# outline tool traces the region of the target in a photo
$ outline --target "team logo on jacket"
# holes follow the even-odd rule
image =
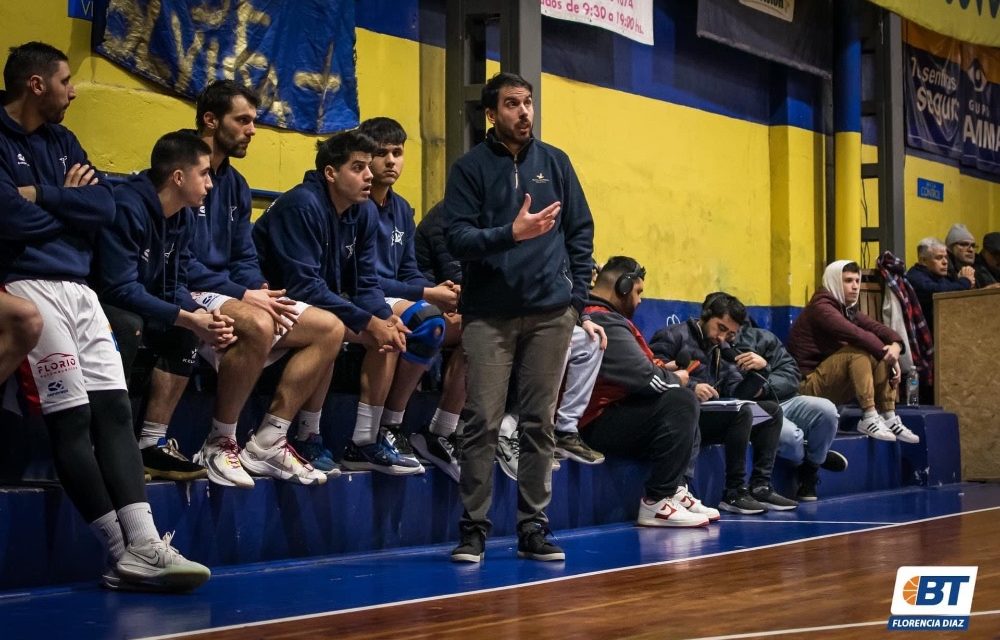
[[[404,237],[404,232],[394,227],[392,234],[391,242],[392,246],[397,244],[402,245]]]
[[[20,166],[29,166],[30,168],[30,165],[26,160],[22,153],[18,153],[17,156],[17,164]]]
[[[61,353],[57,352],[48,355],[36,362],[36,376],[39,378],[46,378],[79,369],[76,354]]]
[[[351,240],[353,241],[344,247],[347,253],[347,258],[351,258],[354,253],[356,241],[356,238]]]
[[[64,170],[64,176],[68,171],[67,163],[68,157],[68,156],[63,156],[59,158]]]
[[[148,248],[143,251],[141,258],[144,262],[149,262],[149,254],[150,252]]]
[[[204,205],[201,205],[198,209],[198,213],[196,214],[200,217],[205,217],[206,215],[206,209]]]
[[[544,176],[541,172],[531,179],[535,184],[544,184],[550,182],[550,180]]]

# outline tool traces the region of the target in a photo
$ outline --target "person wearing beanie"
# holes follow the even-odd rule
[[[979,288],[992,288],[1000,286],[1000,232],[991,232],[983,236],[982,249],[975,257],[973,265],[975,271],[976,283]]]
[[[972,266],[975,259],[977,246],[973,235],[964,224],[956,223],[951,226],[944,241],[947,247],[949,267],[948,272],[949,277],[956,278],[963,267]],[[973,287],[978,286],[973,279]]]

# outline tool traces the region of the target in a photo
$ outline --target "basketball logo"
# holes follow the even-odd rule
[[[902,590],[903,598],[906,603],[915,606],[919,590],[920,576],[914,576],[905,584]]]

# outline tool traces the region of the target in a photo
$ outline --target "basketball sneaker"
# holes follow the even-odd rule
[[[454,481],[459,482],[460,470],[459,464],[454,454],[453,434],[450,438],[429,432],[413,434],[410,438],[410,442],[417,453],[440,469]]]
[[[286,438],[282,436],[272,447],[264,447],[258,444],[255,434],[250,436],[245,447],[239,456],[241,464],[248,472],[261,476],[267,476],[280,480],[284,480],[303,485],[320,485],[325,483],[327,479],[327,474],[316,469],[302,458],[288,442]]]
[[[485,535],[479,529],[471,528],[462,531],[459,545],[451,551],[451,560],[454,562],[461,562],[478,563],[483,560],[485,551]]]
[[[115,568],[118,580],[117,585],[110,588],[162,592],[183,592],[192,590],[198,587],[210,578],[211,573],[208,568],[200,564],[186,559],[170,544],[173,534],[167,532],[161,540],[152,539],[130,543]],[[105,580],[106,587],[112,581]]]
[[[570,459],[582,464],[591,465],[601,464],[605,459],[605,455],[589,447],[581,438],[578,432],[560,431],[555,431],[555,452],[557,456]]]
[[[841,472],[847,469],[848,465],[848,460],[844,455],[832,449],[828,451],[824,460],[820,467],[826,470],[836,472]]]
[[[551,532],[546,526],[533,522],[522,527],[518,535],[518,542],[517,553],[518,557],[544,561],[565,561],[565,554],[562,548],[547,539]]]
[[[905,443],[915,444],[920,442],[920,438],[904,425],[898,415],[894,415],[892,419],[885,423],[889,431],[895,436],[896,440]]]
[[[889,429],[879,414],[871,417],[862,417],[857,424],[857,431],[870,437],[879,440],[891,442],[896,441],[896,436]]]
[[[225,436],[221,436],[213,439],[206,440],[199,452],[195,454],[193,461],[207,469],[208,480],[217,485],[245,488],[251,488],[255,485],[253,480],[242,467],[239,456],[240,451],[235,439]]]
[[[299,455],[316,469],[326,474],[328,478],[335,478],[341,475],[341,471],[334,460],[332,454],[324,445],[320,434],[311,434],[304,440],[293,439],[290,444]]]
[[[187,481],[207,476],[207,472],[205,468],[188,460],[179,450],[175,439],[160,438],[157,444],[140,449],[144,468],[150,479],[157,478],[178,481]]]
[[[417,459],[416,454],[405,432],[400,424],[388,424],[380,426],[380,432],[386,440],[388,440],[402,457],[410,459],[419,463]]]
[[[517,474],[519,454],[519,442],[516,430],[514,436],[509,438],[502,435],[499,436],[495,455],[502,471],[512,480],[517,480]]]
[[[661,527],[702,527],[710,524],[707,516],[694,513],[685,508],[675,497],[670,497],[655,501],[643,497],[640,501],[637,523],[642,526]]]
[[[798,503],[777,493],[769,484],[761,484],[753,487],[750,492],[754,500],[760,503],[768,510],[785,511],[797,508]]]
[[[410,475],[424,473],[424,468],[415,459],[402,457],[390,441],[381,432],[374,443],[363,445],[358,445],[349,440],[341,461],[341,465],[344,469],[358,471],[376,471],[391,475]]]
[[[685,485],[679,485],[673,498],[691,513],[702,515],[706,517],[710,523],[720,520],[720,512],[716,509],[706,506],[697,498],[693,496]]]
[[[718,508],[728,512],[745,515],[758,515],[766,512],[766,507],[752,497],[749,491],[746,487],[742,487],[734,490],[726,490],[722,501],[719,503]]]

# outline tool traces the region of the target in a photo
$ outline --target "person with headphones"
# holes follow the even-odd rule
[[[611,258],[600,272],[584,312],[605,329],[608,343],[589,403],[580,421],[580,436],[589,446],[614,455],[651,460],[651,468],[639,506],[637,525],[660,527],[701,527],[720,518],[719,512],[704,505],[688,492],[684,476],[689,464],[697,432],[699,404],[693,392],[687,388],[688,373],[675,364],[655,357],[631,320],[643,294],[645,271],[632,257],[616,256]]]
[[[768,510],[794,510],[798,503],[777,493],[771,485],[771,475],[778,446],[783,417],[781,406],[765,393],[763,381],[757,376],[742,376],[735,360],[735,353],[730,346],[747,316],[745,307],[736,297],[723,293],[709,295],[703,303],[700,317],[681,324],[671,325],[657,332],[650,343],[653,353],[665,360],[675,360],[683,353],[681,360],[690,360],[688,386],[702,403],[724,397],[755,401],[770,417],[756,422],[752,405],[744,404],[734,411],[708,411],[703,408],[699,421],[701,440],[706,443],[720,443],[724,445],[726,466],[725,491],[718,508],[729,512],[747,515],[761,514]],[[746,452],[748,443],[753,443],[753,461],[749,488],[745,483]],[[692,477],[694,469],[694,455],[686,475]]]

